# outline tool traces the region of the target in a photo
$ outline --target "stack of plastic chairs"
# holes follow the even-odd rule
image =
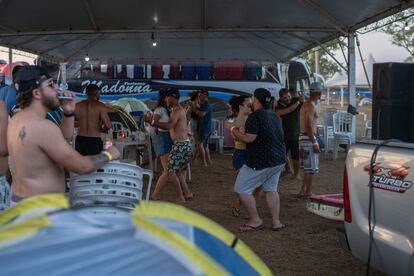
[[[152,171],[143,169],[135,165],[115,161],[107,164],[95,172],[87,175],[75,175],[71,177],[70,184],[70,199],[72,208],[84,208],[93,213],[107,213],[128,212],[134,209],[135,205],[142,199],[143,181],[144,174],[149,177],[146,199],[149,199],[150,192],[153,175]]]
[[[339,149],[339,145],[346,145],[348,150],[352,144],[353,138],[353,133],[352,131],[354,127],[355,121],[355,116],[349,113],[345,112],[338,112],[333,115],[333,127],[334,125],[333,132],[334,137],[333,154],[333,159],[336,160],[337,158],[337,154]]]
[[[210,137],[210,142],[214,141],[216,146],[216,150],[217,150],[221,153],[223,153],[224,139],[224,127],[222,121],[216,119],[212,119],[212,126],[213,132]]]
[[[334,139],[333,130],[334,129],[333,122],[333,115],[339,111],[335,108],[327,108],[323,113],[323,120],[324,122],[322,128],[323,126],[323,138],[325,145],[325,153],[333,149],[333,137]]]

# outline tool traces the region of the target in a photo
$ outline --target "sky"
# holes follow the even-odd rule
[[[374,58],[378,62],[402,62],[410,55],[403,47],[399,47],[392,44],[390,35],[380,32],[372,32],[359,36],[361,52],[364,60],[369,56],[370,52]],[[341,50],[335,52],[335,56],[339,61],[343,61],[343,56]],[[357,51],[357,59],[359,59],[359,54]]]

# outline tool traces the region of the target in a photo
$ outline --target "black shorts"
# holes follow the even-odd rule
[[[294,139],[290,140],[285,140],[286,154],[288,154],[290,150],[291,158],[293,160],[299,161],[300,154],[299,153],[299,143],[298,139]]]
[[[103,150],[103,141],[98,137],[91,137],[79,136],[79,135],[76,137],[75,148],[81,155],[95,155],[99,153]]]

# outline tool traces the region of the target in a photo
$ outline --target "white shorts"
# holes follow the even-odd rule
[[[312,143],[308,136],[306,135],[302,135],[302,133],[299,137],[299,145],[300,153],[301,167],[305,173],[315,174],[315,173],[319,172],[319,154],[313,152]],[[315,139],[316,143],[317,143],[316,137]]]

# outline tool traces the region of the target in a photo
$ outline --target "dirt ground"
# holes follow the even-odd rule
[[[288,176],[282,178],[279,187],[281,199],[281,220],[288,227],[279,232],[270,231],[271,222],[269,213],[266,208],[264,198],[260,201],[259,211],[267,228],[258,232],[243,233],[239,231],[239,227],[244,223],[244,213],[238,218],[231,216],[231,206],[234,199],[233,186],[236,175],[231,164],[231,151],[222,155],[213,153],[213,159],[214,165],[209,167],[196,166],[192,168],[192,180],[189,184],[190,188],[195,194],[195,199],[186,203],[186,207],[194,210],[210,218],[237,235],[241,239],[268,265],[275,275],[365,275],[365,267],[363,263],[341,248],[336,237],[336,226],[339,222],[331,221],[308,212],[305,207],[307,202],[294,198],[300,187],[300,182],[290,180]],[[345,154],[341,153],[336,161],[332,161],[331,154],[321,155],[320,173],[315,176],[314,194],[342,193],[342,177],[345,158]],[[163,191],[164,198],[172,200],[175,195],[170,187]]]

